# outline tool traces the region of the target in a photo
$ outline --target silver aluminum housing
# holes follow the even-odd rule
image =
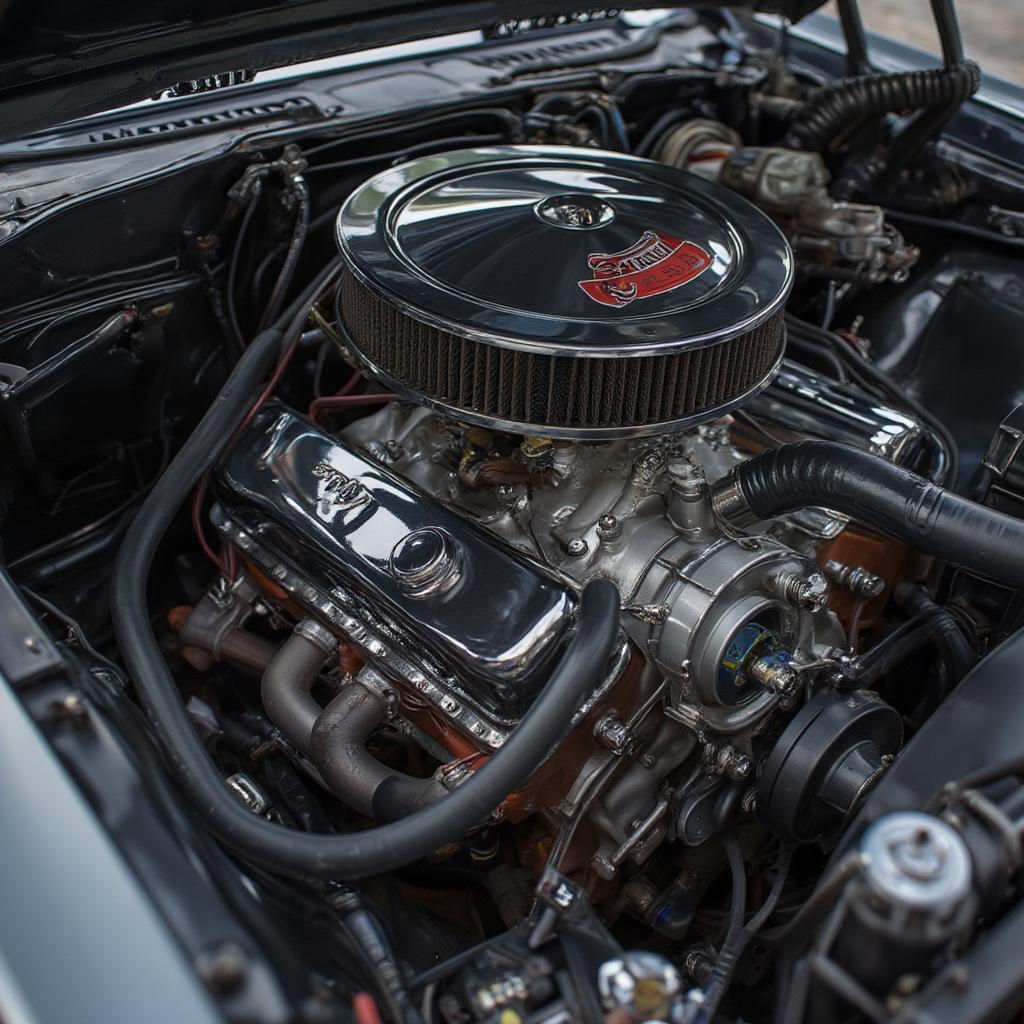
[[[598,574],[615,582],[622,596],[624,629],[662,676],[671,680],[669,712],[688,724],[730,735],[751,728],[768,716],[780,701],[775,693],[757,692],[731,705],[715,691],[715,672],[730,639],[746,622],[765,616],[780,626],[787,647],[799,662],[811,662],[843,642],[842,632],[830,611],[811,612],[788,606],[768,583],[771,575],[786,571],[805,578],[816,571],[812,545],[801,531],[790,530],[784,541],[770,537],[739,541],[723,534],[711,517],[710,498],[705,485],[698,530],[670,518],[674,461],[701,468],[712,482],[721,479],[741,459],[719,426],[708,426],[689,436],[598,445],[559,444],[554,447],[552,469],[544,483],[470,491],[452,468],[461,444],[456,426],[423,408],[394,403],[348,426],[343,436],[353,445],[388,464],[391,470],[485,527],[499,543],[522,552],[577,585]],[[615,530],[602,530],[602,520],[614,520]]]

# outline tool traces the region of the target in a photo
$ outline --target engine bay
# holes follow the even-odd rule
[[[500,1022],[1011,1020],[966,1010],[947,991],[971,989],[971,956],[1019,914],[1022,820],[1020,702],[1005,687],[1024,591],[1015,330],[1021,327],[1019,238],[972,226],[971,211],[1021,205],[1017,183],[952,158],[935,140],[980,83],[973,63],[834,81],[771,46],[766,30],[711,10],[658,28],[689,59],[593,74],[568,64],[551,83],[509,76],[490,98],[356,126],[309,123],[262,131],[209,162],[11,222],[0,326],[4,464],[0,495],[5,573],[81,672],[73,690],[100,713],[131,718],[134,743],[160,748],[161,800],[188,807],[195,828],[292,957],[303,1009],[274,1017],[264,995],[224,1011],[240,1020]]]

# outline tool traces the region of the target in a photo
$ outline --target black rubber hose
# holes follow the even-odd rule
[[[893,597],[896,604],[918,615],[928,613],[933,617],[936,654],[934,670],[935,679],[909,717],[913,723],[922,723],[952,691],[976,663],[977,659],[960,618],[946,608],[935,603],[923,586],[902,582],[895,589]]]
[[[310,743],[311,757],[328,787],[351,808],[378,821],[398,820],[435,802],[446,795],[445,787],[434,778],[417,778],[387,767],[366,749],[366,743],[372,733],[386,721],[388,708],[385,697],[371,689],[358,679],[343,688],[316,719]]]
[[[251,221],[256,210],[262,190],[262,182],[256,180],[240,222],[229,263],[228,276],[225,286],[225,295],[228,319],[236,347],[236,355],[244,349],[245,341],[239,323],[235,298],[235,289],[244,241]]]
[[[977,663],[977,657],[965,632],[964,626],[958,617],[932,600],[926,589],[919,584],[901,583],[895,588],[894,597],[897,604],[916,614],[927,611],[936,615],[940,621],[938,638],[946,650],[948,661],[956,683]]]
[[[865,75],[842,79],[813,91],[791,125],[783,141],[784,147],[822,152],[842,132],[852,124],[866,117],[879,117],[885,114],[942,106],[957,106],[976,93],[981,83],[981,74],[977,64],[971,60],[955,66],[904,72]]]
[[[824,507],[867,524],[939,560],[1018,591],[1024,589],[1024,522],[970,501],[876,455],[834,442],[807,441],[768,450],[742,463],[714,485],[713,498],[717,514],[737,527],[808,507]]]
[[[885,675],[914,654],[940,641],[946,625],[943,610],[936,605],[933,609],[922,609],[910,619],[902,623],[865,653],[855,658],[844,666],[845,687],[862,689],[873,686]]]
[[[121,652],[171,770],[202,821],[224,843],[241,856],[279,872],[348,880],[386,872],[420,859],[480,822],[511,792],[523,785],[564,731],[581,702],[606,671],[618,635],[620,607],[618,590],[608,580],[594,579],[582,591],[575,634],[529,712],[487,764],[439,802],[396,823],[347,835],[306,834],[275,824],[254,815],[232,795],[193,726],[155,636],[148,607],[147,580],[160,541],[201,476],[210,469],[250,409],[254,393],[279,352],[282,333],[276,329],[259,334],[241,357],[216,400],[150,493],[130,527],[115,564],[111,592],[112,615]],[[333,263],[287,312],[293,320],[290,330],[300,329],[304,310],[337,268]]]

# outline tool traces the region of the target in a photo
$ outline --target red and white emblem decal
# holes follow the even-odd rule
[[[664,233],[649,230],[630,248],[622,252],[609,254],[590,254],[588,264],[594,277],[578,284],[589,297],[602,304],[612,306],[624,306],[634,301],[672,290],[694,279],[711,266],[712,256],[704,249],[691,241],[684,241]]]

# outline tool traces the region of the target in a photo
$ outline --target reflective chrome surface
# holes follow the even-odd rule
[[[914,466],[921,455],[931,455],[939,447],[925,427],[912,416],[888,406],[851,387],[844,387],[791,360],[784,360],[776,378],[766,390],[744,406],[744,410],[769,427],[782,427],[778,440],[791,440],[794,436],[820,438],[842,442],[872,452],[901,465]]]
[[[772,221],[742,198],[688,173],[624,154],[566,147],[514,146],[457,150],[418,159],[378,174],[350,195],[338,217],[337,240],[348,265],[366,286],[418,321],[500,346],[569,355],[654,354],[698,346],[746,332],[776,312],[789,292],[793,270],[788,243]],[[602,260],[639,251],[640,269],[613,294],[592,285],[612,273]],[[698,254],[688,270],[684,265],[687,252]],[[665,259],[667,248],[679,254]]]
[[[276,404],[269,407],[240,440],[217,476],[217,494],[228,518],[286,566],[302,566],[301,575],[325,593],[341,587],[422,643],[430,654],[448,668],[464,691],[460,695],[498,724],[511,724],[525,711],[544,682],[549,659],[571,629],[576,600],[568,587],[536,570],[405,481]],[[393,552],[420,530],[446,539],[429,563],[443,566],[445,585],[412,596],[393,570]],[[457,578],[452,582],[456,550]]]

